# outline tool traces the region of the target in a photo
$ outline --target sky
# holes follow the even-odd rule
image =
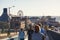
[[[17,15],[19,10],[22,10],[23,11],[23,15],[26,16],[60,16],[60,0],[0,0],[0,14],[1,16],[3,12],[3,8],[5,8],[13,7],[11,9],[10,8],[10,13],[13,15],[17,14],[15,15]],[[14,7],[11,6],[16,6]]]

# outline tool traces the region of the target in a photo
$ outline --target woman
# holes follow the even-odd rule
[[[42,40],[43,35],[39,32],[39,26],[37,24],[35,27],[35,30],[32,35],[32,40]]]

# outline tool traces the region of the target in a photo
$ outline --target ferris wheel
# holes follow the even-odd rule
[[[18,16],[22,17],[23,15],[23,11],[21,10],[20,9],[17,13]]]

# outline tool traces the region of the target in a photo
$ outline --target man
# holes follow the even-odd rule
[[[31,40],[32,34],[33,32],[32,27],[33,26],[29,25],[30,28],[28,30],[28,40]]]
[[[39,26],[37,24],[35,27],[35,30],[32,34],[32,40],[42,40],[43,35],[39,32]]]
[[[22,28],[20,31],[19,29],[19,38],[20,40],[24,40],[25,33],[24,32]]]

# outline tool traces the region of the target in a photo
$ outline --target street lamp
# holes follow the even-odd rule
[[[8,21],[9,26],[8,31],[8,35],[10,38],[10,16],[8,19],[9,23]],[[9,17],[10,15],[10,10],[12,7],[16,7],[14,6],[8,8],[9,10]]]
[[[10,10],[12,7],[16,7],[14,6],[12,6],[8,8],[9,10],[9,17],[10,15]]]

